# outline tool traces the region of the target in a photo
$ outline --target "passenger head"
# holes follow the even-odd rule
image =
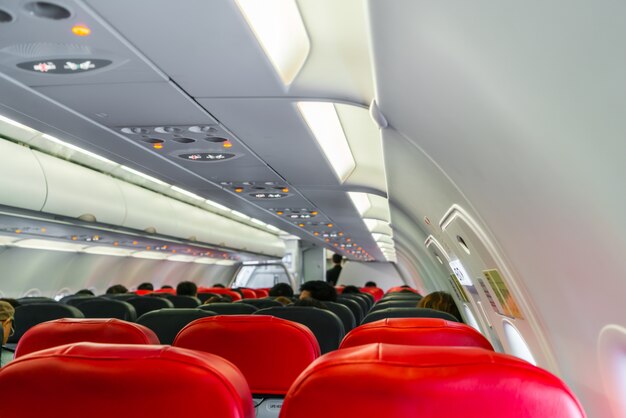
[[[293,303],[292,300],[285,296],[279,296],[273,299],[275,301],[282,304],[284,306],[290,305]]]
[[[339,254],[333,254],[332,258],[332,262],[335,264],[341,264],[343,257]]]
[[[372,281],[369,281],[365,283],[364,287],[377,287],[377,286],[376,282]]]
[[[328,309],[326,305],[322,302],[316,299],[310,298],[302,298],[290,305],[291,306],[296,306],[313,307],[321,309]]]
[[[193,296],[197,296],[197,286],[195,283],[188,281],[183,281],[178,284],[176,290],[176,295]]]
[[[344,287],[342,294],[356,294],[361,293],[359,288],[353,285],[349,285]]]
[[[74,294],[77,295],[82,295],[91,296],[95,296],[93,292],[91,290],[87,289],[81,289]]]
[[[335,302],[337,299],[337,294],[336,290],[332,285],[327,282],[317,280],[319,281],[310,281],[303,283],[300,289],[300,299],[312,298],[321,301],[331,301]]]
[[[425,308],[434,309],[440,311],[446,312],[452,315],[460,321],[462,321],[462,318],[458,309],[451,295],[449,293],[438,291],[427,295],[420,300],[417,306],[420,308]]]
[[[144,290],[153,291],[154,289],[153,285],[152,284],[148,282],[143,282],[145,283],[141,283],[137,288],[137,290]]]
[[[13,322],[15,311],[12,305],[8,302],[4,301],[0,301],[0,325],[3,330],[3,340],[0,342],[5,345],[10,335],[14,333]]]
[[[225,288],[225,286],[224,285],[220,283],[217,283],[212,286],[215,288]]]
[[[293,288],[287,283],[279,283],[275,285],[269,290],[269,296],[273,297],[277,297],[281,296],[288,297],[288,298],[293,297],[294,293]]]
[[[114,285],[108,288],[105,293],[108,294],[123,294],[128,292],[128,289],[124,286],[120,284],[116,284],[118,285]]]
[[[173,287],[169,285],[165,285],[161,286],[161,289],[173,289]]]

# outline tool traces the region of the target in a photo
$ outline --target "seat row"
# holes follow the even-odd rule
[[[17,347],[16,359],[0,371],[0,401],[8,416],[45,416],[55,418],[88,414],[97,418],[113,414],[123,417],[147,416],[156,417],[176,416],[183,418],[205,414],[222,417],[253,418],[255,404],[257,417],[297,418],[358,416],[367,418],[380,416],[418,418],[448,416],[481,417],[530,417],[581,418],[585,416],[577,400],[557,377],[520,359],[493,352],[490,344],[482,335],[465,325],[440,319],[392,318],[357,327],[348,334],[337,351],[321,356],[315,336],[305,326],[275,317],[245,315],[201,318],[187,325],[174,339],[174,347],[154,345],[158,341],[154,333],[141,325],[113,319],[62,319],[41,324],[28,331]],[[330,402],[340,394],[342,402]],[[73,344],[44,348],[69,342]],[[105,393],[109,402],[101,402]],[[59,398],[68,401],[59,405]]]

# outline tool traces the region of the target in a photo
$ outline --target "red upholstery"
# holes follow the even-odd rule
[[[169,294],[176,295],[176,290],[172,288],[173,289],[167,288],[163,289],[159,289],[154,291],[154,293],[164,293]]]
[[[19,340],[15,353],[15,358],[40,350],[76,342],[90,342],[124,344],[160,344],[159,340],[155,333],[145,326],[116,319],[83,319],[65,318],[41,323],[29,329]]]
[[[584,418],[585,414],[577,400],[561,380],[551,374],[520,359],[482,349],[465,347],[424,347],[378,344],[371,344],[336,351],[322,356],[305,370],[290,389],[282,408],[279,418],[343,418],[347,417],[374,418],[386,417],[421,418],[461,417],[466,418]],[[327,402],[340,396],[342,402]]]
[[[150,290],[137,290],[133,292],[139,296],[143,296],[149,294],[154,292]]]
[[[300,324],[275,317],[260,315],[230,315],[209,317],[195,320],[179,332],[173,344],[175,346],[208,352],[221,356],[235,364],[245,376],[253,394],[265,394],[284,395],[297,376],[315,359],[320,356],[320,349],[316,338],[308,328]]]
[[[210,354],[166,346],[152,345],[126,345],[87,343],[80,343],[61,346],[33,353],[15,360],[0,371],[0,401],[3,417],[33,418],[37,417],[56,418],[80,417],[103,418],[149,417],[154,418],[196,418],[203,415],[224,418],[255,418],[250,391],[244,378],[235,366],[221,358]]]
[[[384,295],[384,291],[382,289],[375,287],[364,287],[360,288],[361,293],[362,292],[368,293],[372,295],[373,296],[375,301],[377,301],[381,299]]]
[[[201,293],[207,293],[222,294],[229,295],[232,299],[232,301],[235,301],[243,299],[242,298],[240,294],[230,289],[222,288],[209,288],[201,287],[198,292]]]
[[[257,294],[257,298],[262,298],[269,297],[269,290],[267,289],[254,289],[255,293]]]
[[[387,318],[359,326],[348,333],[342,342],[340,348],[345,348],[378,342],[382,343],[427,346],[468,346],[482,348],[493,351],[493,347],[484,336],[469,326],[460,323],[437,318]]]
[[[257,298],[257,295],[255,291],[251,289],[243,288],[238,289],[243,293],[244,298],[249,299],[253,299]]]
[[[346,286],[341,285],[339,286],[335,286],[335,289],[338,295],[341,295],[342,294],[345,287]]]
[[[388,290],[386,293],[388,294],[390,293],[394,293],[404,291],[409,291],[414,293],[419,294],[419,293],[416,289],[398,286],[397,286],[389,289]]]

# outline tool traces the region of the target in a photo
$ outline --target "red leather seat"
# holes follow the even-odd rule
[[[493,351],[493,347],[484,336],[469,326],[460,323],[437,318],[387,318],[359,326],[347,334],[339,348],[346,348],[365,344],[380,343],[426,346],[468,346],[482,348]]]
[[[374,418],[386,417],[421,418],[461,417],[470,418],[584,418],[585,414],[576,398],[560,379],[546,371],[514,357],[478,348],[460,347],[422,347],[384,344],[370,344],[336,351],[319,358],[304,371],[290,389],[282,408],[279,418],[343,418],[347,417]],[[328,402],[323,400],[335,399],[340,394],[341,402]]]
[[[259,288],[261,289],[254,289],[255,293],[257,294],[257,298],[264,298],[269,297],[269,290],[264,288]]]
[[[397,286],[389,289],[388,290],[386,293],[387,294],[405,291],[408,291],[414,293],[419,294],[419,293],[416,289],[399,286]]]
[[[40,350],[76,342],[90,342],[122,344],[160,344],[159,340],[155,333],[145,326],[116,319],[82,319],[66,318],[45,322],[37,325],[28,330],[19,341],[15,353],[15,358]]]
[[[380,300],[384,295],[384,291],[382,289],[375,287],[364,287],[360,288],[361,293],[362,292],[368,293],[372,295],[376,301]]]
[[[246,298],[253,299],[257,298],[257,295],[255,291],[251,289],[245,288],[241,288],[239,289],[243,294],[243,298]]]
[[[284,395],[297,377],[308,365],[320,355],[320,349],[316,338],[308,328],[300,324],[275,317],[259,315],[230,315],[209,317],[195,320],[180,331],[173,344],[174,346],[203,351],[218,355],[230,361],[238,367],[246,378],[253,394]]]
[[[239,293],[227,288],[208,288],[202,287],[198,289],[199,294],[200,293],[206,293],[221,294],[230,296],[233,302],[234,301],[240,300],[243,298],[242,297]]]
[[[149,417],[154,418],[196,418],[203,415],[224,418],[254,418],[254,411],[248,386],[243,376],[235,366],[221,358],[210,354],[166,346],[154,345],[127,345],[88,343],[78,343],[56,347],[26,355],[8,364],[0,373],[0,401],[3,417],[33,418],[37,417],[56,418],[78,417],[105,418]]]

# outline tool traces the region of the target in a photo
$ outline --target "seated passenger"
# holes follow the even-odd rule
[[[192,282],[188,281],[183,281],[178,284],[176,288],[176,294],[180,296],[190,296],[197,297],[197,293],[198,289],[196,284]]]
[[[364,287],[377,287],[377,286],[376,282],[372,281],[369,281],[365,283]]]
[[[120,284],[118,284],[110,287],[106,290],[105,294],[121,294],[128,293],[128,289],[124,286]]]
[[[299,298],[302,299],[312,298],[321,301],[329,301],[336,302],[337,298],[337,293],[335,288],[330,283],[323,281],[310,281],[303,283],[300,289],[301,292]]]
[[[353,285],[348,285],[343,288],[343,293],[341,294],[356,294],[361,293],[358,287],[357,287]]]
[[[0,349],[0,367],[1,367],[13,359],[13,352],[10,351],[4,348],[9,336],[13,335],[14,331],[13,321],[14,319],[15,310],[9,302],[5,301],[0,301],[0,325],[3,331],[3,337],[1,343],[2,347]]]
[[[161,286],[161,289],[173,289],[173,287],[169,285],[165,285]]]
[[[275,301],[282,304],[284,306],[290,305],[293,303],[292,300],[285,296],[279,296],[273,299]]]
[[[293,288],[287,283],[278,283],[272,287],[269,291],[269,296],[272,297],[279,297],[281,296],[289,298],[293,297],[294,293]]]
[[[212,286],[215,288],[225,288],[225,286],[224,285],[220,283],[217,283]]]
[[[145,283],[141,283],[137,288],[137,290],[145,290],[152,291],[154,290],[154,286],[151,283],[147,282],[143,282]]]
[[[91,290],[87,289],[81,289],[74,294],[76,295],[95,296],[95,295]]]
[[[427,308],[449,313],[462,322],[462,317],[451,295],[446,292],[438,291],[429,294],[420,300],[417,306],[419,308]]]

